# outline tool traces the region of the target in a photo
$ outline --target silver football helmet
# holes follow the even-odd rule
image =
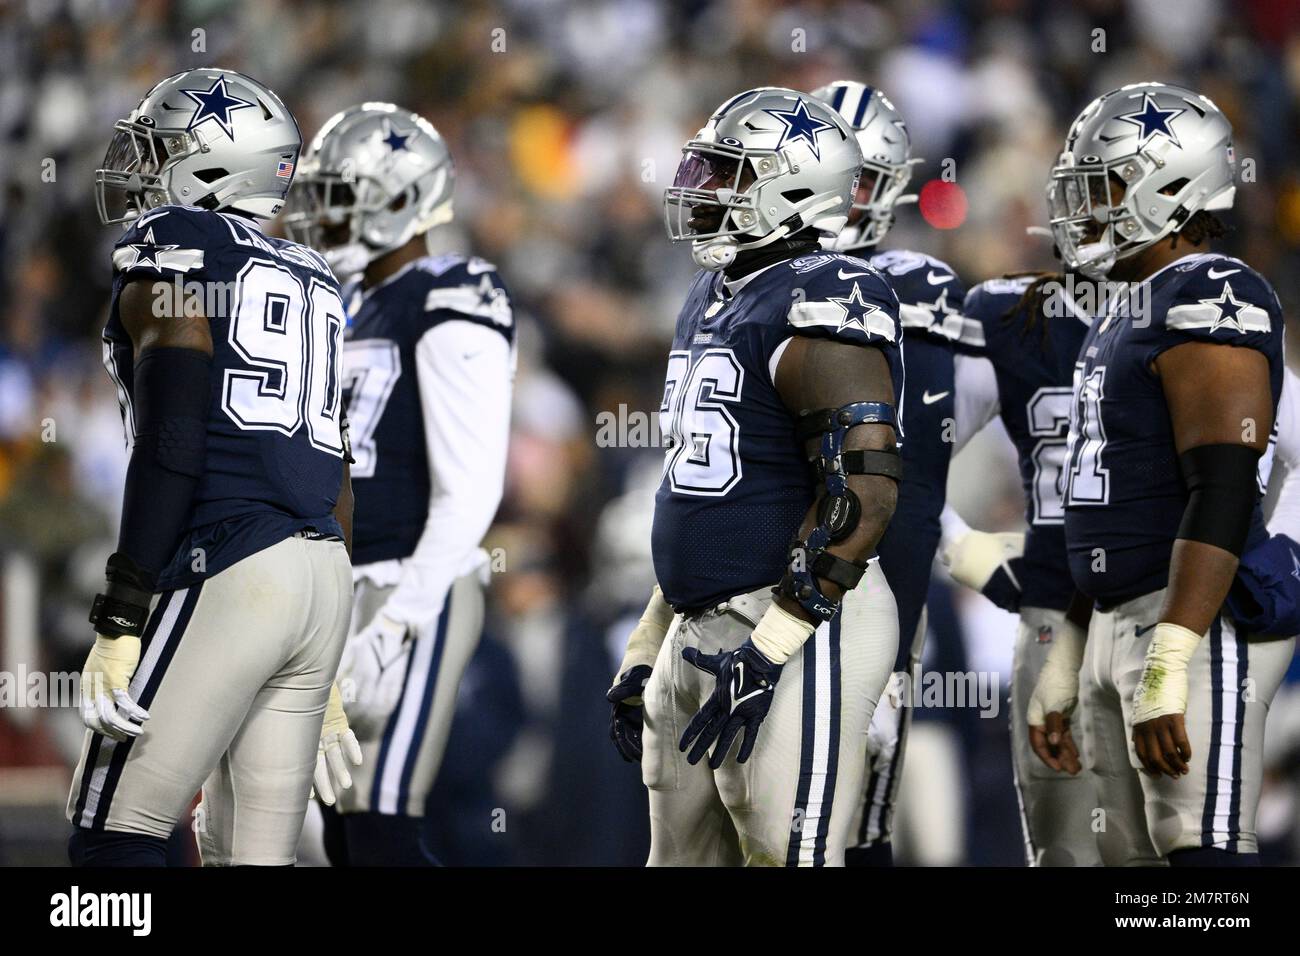
[[[855,132],[863,157],[863,167],[848,223],[827,246],[835,251],[850,251],[875,246],[893,225],[895,206],[916,201],[916,194],[903,194],[912,176],[912,167],[922,161],[911,156],[910,137],[902,116],[881,91],[855,81],[839,80],[813,90],[811,94],[837,110]]]
[[[1209,98],[1177,86],[1151,82],[1126,86],[1102,95],[1086,107],[1070,127],[1064,149],[1052,171],[1047,192],[1052,234],[1065,264],[1096,280],[1105,276],[1118,259],[1128,257],[1178,231],[1197,211],[1230,209],[1235,198],[1235,163],[1230,122]]]
[[[746,91],[721,104],[704,127],[686,145],[672,186],[664,191],[666,227],[672,241],[691,241],[693,258],[702,269],[716,271],[727,267],[741,250],[760,247],[810,227],[827,234],[838,234],[847,220],[863,158],[852,130],[837,112],[816,98],[790,89],[768,87]]]
[[[290,199],[285,225],[292,237],[320,250],[341,277],[361,271],[373,260],[452,218],[453,163],[444,139],[430,123],[418,115],[389,103],[363,103],[331,116],[313,139],[304,155],[299,184]]]
[[[277,215],[293,180],[302,140],[295,118],[276,94],[261,83],[239,73],[219,68],[198,68],[168,77],[149,91],[127,118],[118,121],[102,167],[96,171],[96,201],[101,220],[106,224],[130,222],[149,209],[164,204],[183,204],[215,210],[230,210],[265,219]]]

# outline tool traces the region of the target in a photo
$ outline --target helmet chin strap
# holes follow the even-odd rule
[[[827,199],[805,210],[801,210],[787,219],[766,236],[749,242],[740,243],[735,236],[716,237],[692,242],[692,257],[698,266],[707,271],[721,271],[733,263],[738,253],[763,248],[791,234],[793,221],[797,220],[799,229],[803,228],[812,217],[838,204],[836,199]]]
[[[338,278],[346,279],[363,271],[374,259],[383,254],[383,250],[374,250],[360,241],[354,241],[324,251],[323,256]]]
[[[740,243],[733,235],[692,242],[692,256],[696,264],[707,271],[720,271],[731,265],[740,252],[762,248],[786,236],[791,229],[788,225],[783,224],[767,236],[751,242]]]
[[[1092,280],[1101,280],[1112,270],[1117,258],[1116,251],[1108,240],[1104,239],[1097,242],[1078,245],[1076,249],[1079,259],[1076,269]]]

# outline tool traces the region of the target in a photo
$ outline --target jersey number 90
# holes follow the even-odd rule
[[[248,367],[225,369],[221,404],[227,416],[242,430],[270,430],[291,437],[305,425],[311,446],[341,457],[343,448],[340,425],[341,349],[345,310],[335,288],[313,276],[306,284],[284,266],[261,260],[251,260],[238,274],[234,303],[229,318],[228,342]]]

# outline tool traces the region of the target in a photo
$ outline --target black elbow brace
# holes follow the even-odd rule
[[[1262,453],[1248,446],[1236,444],[1214,444],[1191,448],[1178,457],[1189,496],[1177,537],[1206,543],[1240,556],[1245,544],[1253,511],[1258,500],[1257,467]]]
[[[161,347],[144,351],[135,364],[132,400],[135,437],[126,477],[118,550],[108,561],[106,591],[96,597],[90,618],[101,634],[140,634],[157,578],[171,560],[189,514],[193,493],[203,472],[210,393],[211,356],[192,349]]]

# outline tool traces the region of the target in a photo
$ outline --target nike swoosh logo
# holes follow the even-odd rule
[[[482,354],[482,350],[476,351],[462,354],[463,360],[467,361],[471,360],[481,354]]]
[[[939,401],[950,394],[950,391],[945,391],[932,395],[927,390],[923,392],[922,400],[925,405],[929,405]]]
[[[1134,637],[1140,637],[1154,628],[1157,624],[1152,624],[1141,627],[1135,627],[1134,632]]]
[[[838,278],[841,280],[858,277],[864,277],[872,274],[869,272],[861,272],[847,273],[842,269],[838,271]]]
[[[1209,268],[1206,273],[1208,278],[1213,280],[1221,278],[1240,272],[1240,269],[1230,269],[1219,272],[1212,268]]]
[[[927,282],[932,285],[938,285],[948,283],[956,277],[952,275],[941,275],[931,271],[927,273]]]

